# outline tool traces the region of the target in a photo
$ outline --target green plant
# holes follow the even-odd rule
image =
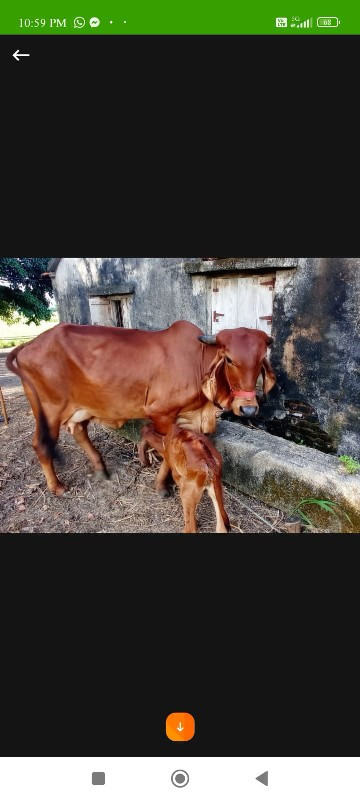
[[[15,347],[29,340],[28,338],[22,338],[20,337],[18,338],[3,340],[0,339],[0,349],[6,349]]]
[[[0,319],[5,320],[9,325],[18,321],[21,314],[26,320],[27,324],[34,322],[37,326],[41,320],[51,320],[51,311],[49,307],[49,300],[53,295],[52,285],[48,275],[43,275],[48,269],[49,258],[0,257]]]
[[[343,455],[339,457],[340,463],[341,461],[346,470],[349,474],[353,474],[358,471],[360,470],[360,463],[356,460],[351,457],[344,455]]]
[[[341,519],[337,511],[341,513],[351,524],[350,516],[342,509],[336,501],[312,498],[304,498],[293,509],[292,513],[297,513],[306,525],[316,528],[317,527],[312,518],[302,511],[302,507],[309,505],[314,505],[323,511],[331,514],[337,518],[341,524]]]

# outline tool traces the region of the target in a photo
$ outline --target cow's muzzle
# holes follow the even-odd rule
[[[241,406],[240,409],[243,414],[248,417],[252,417],[253,416],[257,413],[259,407],[255,406]]]
[[[256,391],[249,392],[242,390],[232,390],[232,399],[233,397],[232,409],[236,415],[242,414],[248,417],[254,416],[258,411],[258,404],[256,398]]]

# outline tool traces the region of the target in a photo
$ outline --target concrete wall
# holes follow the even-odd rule
[[[360,458],[360,259],[334,258],[233,258],[204,262],[198,258],[63,258],[57,266],[54,287],[61,320],[90,325],[89,295],[134,291],[129,308],[131,326],[152,330],[164,328],[179,319],[188,319],[207,332],[211,332],[211,290],[210,279],[213,275],[239,271],[276,271],[272,332],[273,339],[272,362],[278,377],[278,383],[262,410],[260,418],[268,431],[301,444],[307,444],[329,453],[342,453]]]
[[[184,271],[184,263],[189,263],[192,259],[174,258],[87,258],[77,259],[63,258],[57,268],[54,286],[61,321],[70,321],[82,324],[90,324],[89,293],[94,294],[97,290],[100,295],[110,287],[116,286],[116,294],[120,294],[119,289],[125,291],[135,288],[131,309],[131,326],[150,330],[165,328],[180,319],[185,319],[193,322],[201,327],[205,325],[209,316],[208,301],[208,292],[204,290],[204,276],[191,276]]]
[[[328,452],[336,452],[360,457],[360,259],[334,258],[301,258],[297,270],[281,273],[278,277],[274,296],[272,361],[278,377],[278,384],[273,393],[271,405],[276,428],[276,419],[284,426],[297,431],[300,439]]]

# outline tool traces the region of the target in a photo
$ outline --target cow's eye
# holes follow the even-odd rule
[[[232,364],[233,364],[232,360],[226,356],[226,359],[227,363]]]

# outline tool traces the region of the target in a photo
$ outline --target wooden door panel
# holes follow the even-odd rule
[[[228,278],[217,278],[212,280],[212,333],[216,334],[220,330],[228,328],[245,327],[263,330],[270,335],[271,329],[273,306],[273,292],[275,281],[275,273],[268,273],[264,275],[233,276]]]

